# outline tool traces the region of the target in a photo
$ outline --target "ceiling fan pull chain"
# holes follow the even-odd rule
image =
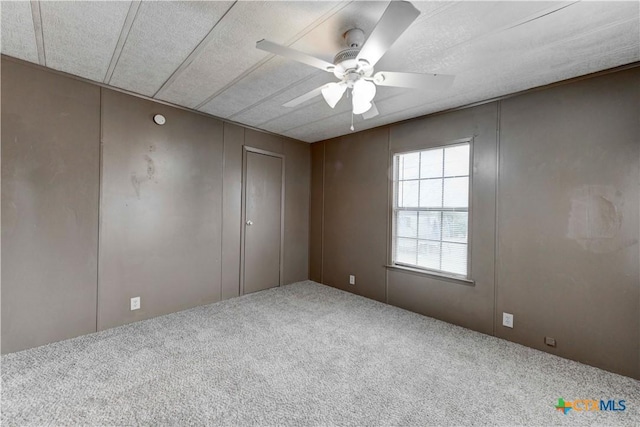
[[[354,115],[352,110],[351,119],[351,125],[350,130],[353,131],[354,131]]]

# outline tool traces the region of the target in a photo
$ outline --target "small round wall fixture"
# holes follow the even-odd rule
[[[163,115],[159,114],[155,114],[153,117],[153,121],[158,125],[163,125],[166,123],[166,119]]]

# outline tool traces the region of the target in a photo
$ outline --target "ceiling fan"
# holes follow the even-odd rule
[[[362,30],[357,28],[347,31],[344,35],[348,48],[337,53],[332,63],[263,39],[256,43],[256,48],[297,61],[334,74],[340,81],[326,84],[288,102],[283,107],[294,107],[321,94],[329,106],[333,109],[348,89],[351,93],[353,114],[361,114],[364,119],[375,117],[379,113],[373,101],[376,93],[376,86],[385,86],[433,90],[448,88],[456,77],[452,75],[380,71],[374,74],[374,66],[419,15],[420,13],[409,1],[392,1],[385,11],[366,41]]]

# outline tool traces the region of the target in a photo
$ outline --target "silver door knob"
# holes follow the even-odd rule
[[[247,220],[246,223],[247,226],[249,226],[253,225],[253,222],[251,220]]]

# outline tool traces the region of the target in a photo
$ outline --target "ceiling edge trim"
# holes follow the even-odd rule
[[[147,96],[109,85],[105,83],[95,81],[54,69],[38,64],[3,54],[0,54],[0,58],[12,62],[43,71],[49,72],[61,76],[102,88],[111,90],[148,101],[167,106],[217,120],[221,122],[238,126],[243,128],[286,139],[290,141],[308,144],[308,142],[286,136],[230,120],[219,117],[200,111],[187,107],[182,106],[169,102]]]
[[[631,63],[614,67],[583,75],[532,88],[527,89],[509,94],[480,101],[432,113],[381,125],[355,132],[349,134],[351,135],[360,132],[366,132],[375,129],[383,128],[388,126],[407,123],[453,112],[467,109],[494,102],[501,101],[519,96],[573,83],[623,71],[636,68],[640,68],[640,61],[636,61]],[[310,144],[327,141],[343,136],[338,136],[330,138],[311,142]]]
[[[305,141],[230,120],[212,115],[192,108],[186,107],[133,92],[57,70],[38,64],[13,57],[4,54],[0,54],[0,58],[26,66],[56,74],[65,77],[132,96],[138,98],[190,112],[244,128],[302,143],[309,143],[309,144],[331,140],[343,136],[339,136],[311,142]],[[363,132],[384,127],[423,119],[427,117],[432,117],[507,99],[522,95],[594,78],[630,69],[640,68],[640,61],[636,61],[628,64],[615,67],[532,88],[510,94],[488,99],[465,105],[399,121],[369,128],[358,132]]]

